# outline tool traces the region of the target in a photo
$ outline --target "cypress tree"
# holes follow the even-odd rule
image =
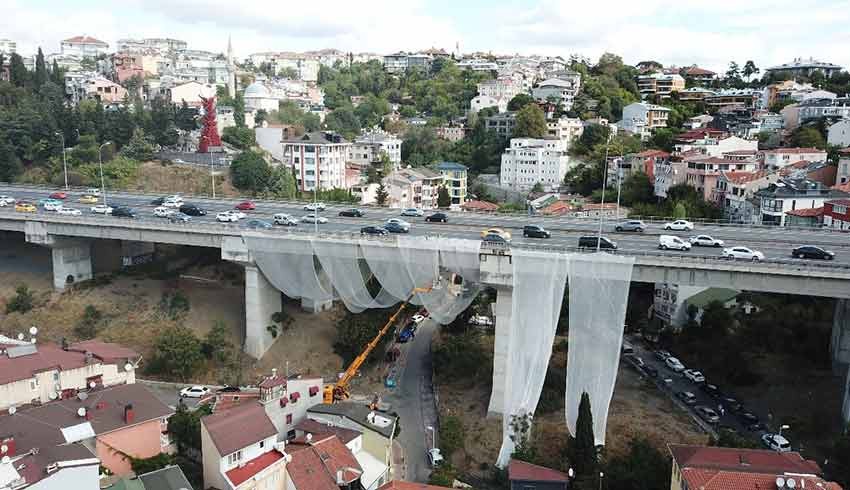
[[[10,57],[9,79],[12,84],[18,87],[23,87],[28,85],[29,81],[29,73],[24,64],[21,56],[16,53],[12,53]]]
[[[65,71],[60,68],[56,59],[54,59],[52,65],[50,76],[51,80],[57,85],[64,88],[64,77]]]
[[[593,421],[589,396],[587,392],[583,392],[581,398],[576,426],[576,432],[575,437],[570,439],[570,448],[571,458],[570,465],[574,468],[578,480],[584,482],[594,482],[598,474],[597,458],[595,442],[593,430]],[[578,485],[583,489],[587,485]]]
[[[48,79],[48,75],[46,67],[43,53],[41,47],[39,47],[36,58],[35,66],[35,70],[34,85],[36,89],[40,88]]]

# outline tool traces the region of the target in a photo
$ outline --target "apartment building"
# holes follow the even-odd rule
[[[782,179],[764,189],[757,191],[754,197],[759,200],[760,218],[760,224],[786,226],[787,212],[803,209],[809,209],[823,207],[825,202],[840,199],[850,198],[850,194],[839,190],[826,187],[819,183],[804,179]]]
[[[757,223],[759,219],[757,206],[752,203],[756,191],[763,189],[776,182],[780,177],[778,173],[760,170],[755,172],[739,171],[722,171],[716,180],[714,196],[717,203],[723,208],[724,218],[737,223]]]
[[[77,36],[60,41],[60,46],[61,54],[65,56],[94,57],[107,54],[109,45],[105,42],[89,36]]]
[[[731,106],[751,109],[760,107],[762,94],[761,90],[751,89],[724,89],[704,97],[703,101],[709,111],[717,110],[722,107],[726,107]]]
[[[666,159],[660,158],[655,160],[653,168],[654,180],[654,196],[661,198],[666,198],[670,187],[683,184],[686,178],[686,172],[687,164],[680,160]]]
[[[839,151],[839,160],[836,175],[836,185],[842,185],[850,183],[850,148],[846,148]]]
[[[135,39],[125,38],[117,40],[116,47],[118,52],[137,53],[152,51],[162,54],[175,54],[188,49],[188,45],[186,41],[168,38],[149,38]]]
[[[685,132],[677,136],[674,142],[674,156],[696,155],[701,154],[707,156],[719,157],[736,152],[758,151],[758,141],[746,139],[730,135],[724,131],[707,128],[703,128]]]
[[[704,156],[690,156],[682,160],[687,164],[686,171],[685,183],[701,192],[705,200],[719,202],[719,197],[715,195],[717,189],[716,180],[722,172],[756,172],[759,168],[759,164],[755,159],[748,160],[732,159]]]
[[[503,112],[505,113],[496,114],[485,118],[485,124],[488,131],[492,132],[501,137],[507,139],[511,138],[516,124],[516,112]]]
[[[695,65],[688,67],[681,70],[680,74],[687,79],[689,79],[698,84],[709,85],[717,78],[717,73],[707,69],[701,68]]]
[[[15,41],[8,39],[0,39],[0,52],[8,56],[14,53],[16,53],[17,49],[17,45]]]
[[[416,54],[412,53],[399,52],[394,54],[387,55],[383,57],[384,69],[389,73],[397,74],[402,73],[410,69],[416,68],[425,71],[429,71],[434,58],[430,55],[421,53]]]
[[[669,98],[673,92],[677,92],[685,90],[685,80],[680,74],[652,73],[653,74],[638,75],[636,81],[641,97],[645,99],[651,97],[657,96],[663,99]]]
[[[654,130],[667,127],[667,121],[670,113],[670,109],[659,105],[637,102],[628,105],[623,110],[623,118],[618,124],[619,128],[623,130],[639,136],[644,140],[649,138]]]
[[[837,199],[824,202],[823,222],[824,226],[834,229],[843,230],[850,230],[850,199]]]
[[[580,87],[580,74],[573,72],[569,72],[562,78],[550,78],[541,82],[532,89],[532,94],[535,99],[539,101],[555,101],[560,105],[562,109],[567,111],[571,109],[576,95],[578,94]]]
[[[512,77],[504,76],[489,80],[479,83],[477,87],[478,91],[478,95],[490,97],[497,99],[504,99],[508,102],[514,97],[523,91],[522,85]]]
[[[572,142],[580,138],[584,130],[584,122],[577,118],[561,117],[562,118],[547,121],[547,133],[549,137],[553,137],[562,140],[565,144],[566,149],[569,150]]]
[[[426,168],[404,168],[394,172],[382,180],[388,193],[387,203],[388,207],[406,208],[434,209],[438,207],[437,202],[439,187],[445,184],[443,175]]]
[[[779,148],[772,150],[766,150],[761,152],[763,164],[765,168],[774,169],[781,169],[792,164],[803,160],[811,162],[825,161],[827,158],[827,152],[816,148]]]
[[[345,164],[351,152],[351,143],[335,133],[329,132],[308,132],[301,136],[287,135],[282,141],[282,162],[295,170],[297,187],[302,191],[313,191],[317,186],[321,190],[329,190],[339,188],[345,188]]]
[[[501,187],[523,192],[531,190],[536,184],[540,183],[546,191],[553,191],[559,188],[568,169],[570,161],[563,141],[555,138],[536,139],[530,138],[513,138],[501,157],[500,182]]]
[[[454,162],[439,162],[435,168],[443,176],[444,184],[448,191],[451,197],[451,206],[461,206],[466,202],[467,188],[467,174],[468,168],[464,165]]]
[[[394,168],[398,168],[401,163],[401,152],[402,140],[399,138],[384,131],[379,130],[375,130],[364,133],[357,137],[351,145],[349,156],[349,162],[364,166],[380,162],[382,155],[386,155]]]
[[[850,118],[850,97],[838,97],[836,98],[814,99],[806,100],[796,104],[798,111],[798,125],[808,121],[822,119],[820,118],[843,119]]]
[[[618,166],[624,180],[634,173],[641,172],[648,176],[651,182],[655,181],[655,168],[662,166],[670,159],[670,153],[659,150],[646,150],[638,153],[626,155]]]
[[[766,74],[777,72],[789,73],[795,77],[809,77],[816,72],[823,74],[825,78],[829,78],[833,74],[842,70],[840,65],[819,61],[810,57],[808,60],[801,58],[796,58],[791,62],[767,68],[764,70]]]
[[[850,147],[850,119],[842,119],[828,126],[827,144],[837,146],[843,148]]]

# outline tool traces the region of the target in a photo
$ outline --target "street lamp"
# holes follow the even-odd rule
[[[426,426],[426,430],[430,431],[432,435],[432,449],[434,449],[436,448],[435,443],[435,431],[433,426]]]
[[[605,192],[607,184],[607,180],[608,158],[611,135],[610,128],[606,140],[605,155],[603,165],[603,176],[601,200],[601,204],[599,210],[599,223],[596,252],[600,252],[603,222],[603,218],[605,199]]]
[[[64,134],[65,133],[59,132],[54,133],[61,138],[62,148],[63,164],[64,176],[65,190],[68,192],[69,188],[67,169],[66,150]]]
[[[604,474],[605,473],[601,472],[599,474],[599,490],[602,490]]]
[[[790,429],[790,426],[788,425],[781,425],[779,429],[778,435],[780,436],[782,435],[782,431],[785,430]]]
[[[105,188],[105,183],[103,171],[102,160],[102,149],[106,146],[111,144],[111,141],[108,141],[99,146],[98,156],[99,158],[99,165],[101,181],[102,186],[103,202],[104,205],[107,205],[107,196]]]
[[[570,466],[567,473],[569,478],[570,479],[574,478],[575,474],[574,469],[571,467]]]

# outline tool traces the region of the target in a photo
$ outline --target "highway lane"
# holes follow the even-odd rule
[[[792,247],[807,244],[818,244],[836,252],[835,264],[850,265],[850,234],[820,230],[806,230],[779,228],[699,224],[693,232],[664,231],[662,224],[648,224],[644,233],[617,232],[613,230],[616,223],[612,220],[603,224],[603,234],[617,242],[622,252],[658,252],[658,235],[669,234],[684,238],[696,234],[707,234],[725,241],[725,246],[744,245],[763,252],[767,260],[800,261],[789,257]],[[448,212],[449,223],[426,223],[423,218],[402,217],[412,224],[411,233],[415,235],[435,234],[458,238],[478,238],[481,230],[491,227],[500,227],[512,233],[514,243],[565,248],[577,247],[579,236],[598,233],[599,221],[586,218],[510,215],[495,215],[459,212]],[[320,231],[358,233],[362,226],[383,224],[388,218],[399,217],[399,209],[363,207],[365,218],[348,218],[338,216],[339,211],[353,206],[349,204],[331,204],[320,215],[328,218],[329,223],[317,226]],[[271,222],[273,214],[286,212],[297,219],[309,213],[303,209],[305,203],[272,201],[256,201],[257,210],[246,212],[248,218],[241,221],[244,225],[247,219],[256,218]],[[153,216],[152,196],[115,191],[106,196],[110,205],[120,204],[130,206],[138,212],[138,219],[162,220]],[[216,199],[202,198],[186,198],[187,203],[197,204],[208,212],[207,216],[191,218],[193,222],[215,224],[215,215],[219,212],[231,209],[242,199]],[[0,194],[35,201],[47,197],[52,190],[40,188],[25,188],[0,184]],[[545,240],[521,237],[524,224],[541,224],[552,233],[552,238]],[[663,253],[674,255],[679,254],[719,257],[722,249],[695,247],[689,252],[667,251]],[[86,213],[91,206],[76,202],[83,193],[73,190],[65,203]],[[316,227],[312,224],[300,223],[296,231],[313,231]],[[50,213],[41,209],[38,213]]]

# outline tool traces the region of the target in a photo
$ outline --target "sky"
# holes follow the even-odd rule
[[[237,59],[260,51],[301,51],[331,48],[347,51],[385,54],[400,50],[418,50],[435,47],[451,51],[459,44],[461,52],[482,51],[497,54],[583,55],[595,60],[604,52],[619,53],[627,64],[653,59],[667,65],[688,66],[693,64],[723,72],[732,59],[742,65],[749,59],[762,68],[809,56],[850,68],[850,0],[611,0],[321,0],[317,1],[227,0],[124,0],[112,3],[101,0],[3,0],[0,37],[16,40],[20,54],[32,54],[40,45],[46,54],[59,51],[60,40],[77,35],[90,35],[114,45],[118,38],[171,37],[188,41],[190,48],[223,52],[230,35]]]

